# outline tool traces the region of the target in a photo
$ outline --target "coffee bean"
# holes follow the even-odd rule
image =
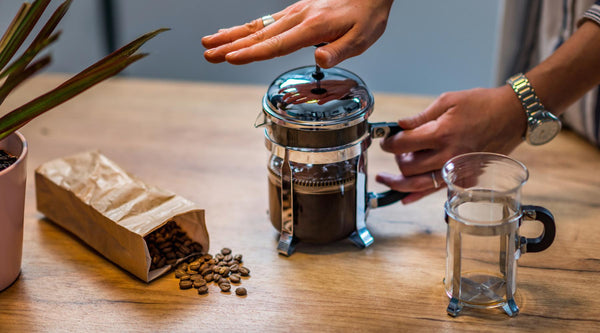
[[[242,276],[249,276],[250,272],[250,271],[247,267],[243,266],[241,267],[239,267],[239,272],[241,275]]]
[[[230,271],[230,268],[226,266],[222,266],[224,267],[220,267],[218,271],[220,275],[225,276],[225,277],[229,275]]]
[[[240,296],[244,296],[247,295],[247,290],[243,287],[237,287],[235,291],[236,295]]]
[[[183,271],[186,271],[188,267],[188,264],[184,262],[185,263],[181,263],[179,266],[179,269]]]
[[[191,275],[187,274],[183,274],[185,275],[180,276],[180,280],[189,280],[191,279]]]
[[[243,258],[242,254],[237,254],[232,258],[239,263],[243,262],[242,261],[242,256]]]
[[[160,268],[165,266],[166,262],[166,258],[164,257],[162,257],[159,261],[156,266],[156,268]]]
[[[214,274],[210,273],[204,276],[204,280],[207,282],[209,282],[213,281],[213,275]]]
[[[232,261],[233,260],[233,256],[229,254],[230,255],[226,255],[223,259],[223,261],[228,262]]]
[[[213,270],[209,267],[201,271],[201,275],[205,276],[211,273],[213,273]]]
[[[222,276],[220,274],[214,273],[213,276],[213,281],[218,282],[221,278]]]
[[[218,283],[219,285],[223,283],[229,283],[229,280],[227,278],[221,277],[218,281],[217,285]]]
[[[177,278],[181,278],[181,276],[186,275],[186,272],[181,270],[176,270],[175,273],[175,277]]]
[[[219,283],[219,288],[220,286],[221,291],[225,292],[229,292],[231,288],[231,285],[228,283],[221,283],[220,285]]]
[[[202,280],[197,280],[192,282],[194,288],[198,288],[197,289],[203,286],[206,286],[207,283],[206,282],[204,279],[200,279]]]
[[[195,275],[191,275],[190,279],[193,281],[201,280],[204,281],[204,279],[202,275],[200,274],[193,274]]]
[[[227,248],[222,248],[221,250],[221,254],[224,255],[228,255],[232,253],[231,249]]]
[[[192,288],[193,284],[194,283],[190,280],[181,280],[179,283],[180,289],[188,289]]]
[[[209,293],[208,292],[208,287],[207,285],[203,285],[198,288],[198,294],[202,294],[201,295]]]
[[[192,270],[198,271],[201,265],[199,265],[201,264],[197,262],[193,262],[189,264],[189,268]]]
[[[235,264],[237,265],[234,265],[230,266],[230,271],[234,273],[238,272],[240,267],[238,266],[240,265]]]
[[[229,279],[231,283],[236,283],[234,284],[240,283],[241,279],[241,277],[240,276],[236,274],[233,274],[229,276]]]

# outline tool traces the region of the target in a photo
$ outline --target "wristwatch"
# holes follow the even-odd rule
[[[561,122],[555,115],[545,109],[535,92],[528,79],[521,72],[509,78],[507,82],[515,92],[521,103],[525,111],[527,118],[527,129],[523,139],[532,145],[541,145],[546,143],[553,139],[560,131],[561,127]]]

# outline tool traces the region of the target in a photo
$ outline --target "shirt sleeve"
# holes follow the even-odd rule
[[[594,21],[596,24],[600,25],[600,0],[599,0],[595,2],[595,4],[590,7],[579,20],[577,23],[578,27],[579,26],[588,20]]]

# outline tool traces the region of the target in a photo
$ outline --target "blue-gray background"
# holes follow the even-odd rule
[[[434,95],[447,91],[496,85],[503,78],[498,78],[499,55],[502,50],[503,31],[502,24],[506,19],[507,4],[511,0],[421,0],[417,1],[395,0],[386,32],[377,43],[361,56],[345,61],[341,65],[362,77],[373,92],[393,92]],[[258,0],[223,0],[219,1],[193,0],[162,1],[156,0],[114,0],[116,43],[121,45],[143,33],[161,27],[169,27],[173,30],[159,36],[144,46],[143,50],[152,55],[133,65],[124,75],[132,77],[159,78],[183,80],[229,82],[268,85],[274,77],[288,69],[313,63],[313,48],[308,48],[291,55],[267,61],[241,66],[226,64],[209,64],[202,56],[204,49],[200,42],[202,36],[213,33],[219,28],[240,24],[269,13],[279,11],[294,1]],[[86,67],[107,53],[101,0],[75,0],[69,12],[60,25],[63,34],[51,49],[54,60],[48,71],[74,73]],[[16,12],[21,0],[0,0],[0,31],[4,30]],[[50,9],[54,8],[62,1],[53,1]]]

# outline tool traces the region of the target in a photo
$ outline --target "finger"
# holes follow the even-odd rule
[[[201,40],[202,44],[205,48],[210,49],[229,43],[252,34],[259,30],[265,28],[261,17],[245,24],[229,28],[221,29],[216,33],[212,35],[204,36]],[[280,18],[284,16],[284,11],[270,15],[275,19],[276,23]]]
[[[418,127],[428,122],[436,119],[448,110],[454,106],[454,99],[452,93],[444,93],[434,100],[428,107],[418,114],[410,117],[403,118],[398,121],[399,126],[405,129],[413,129]]]
[[[201,42],[204,47],[210,49],[232,42],[236,40],[247,36],[259,30],[264,28],[263,23],[261,18],[259,18],[240,26],[230,27],[232,28],[221,29],[216,33],[212,35],[206,36],[201,39]]]
[[[278,35],[293,27],[299,22],[293,17],[283,17],[280,19],[276,19],[274,23],[266,27],[263,26],[262,19],[257,19],[243,26],[231,28],[232,30],[225,29],[222,33],[217,33],[215,37],[207,37],[208,43],[213,39],[217,39],[220,44],[218,44],[204,52],[204,57],[210,62],[216,63],[226,61],[226,56],[231,53],[251,46]]]
[[[428,172],[414,176],[408,177],[401,174],[394,175],[386,173],[377,174],[375,180],[389,187],[394,190],[402,192],[419,192],[432,189],[436,189],[444,185],[437,179],[440,179],[438,170],[435,172]],[[433,181],[432,175],[436,176],[436,182]]]
[[[414,129],[401,131],[393,136],[387,137],[379,143],[383,151],[399,154],[439,148],[437,146],[437,138],[436,133],[437,125],[437,121],[430,121]]]
[[[443,166],[445,162],[445,159],[439,151],[435,150],[423,150],[407,154],[396,155],[396,161],[401,172],[406,176],[412,176],[424,173],[424,172],[429,171],[440,170]]]
[[[362,54],[369,46],[362,37],[357,35],[354,31],[350,30],[341,32],[341,37],[338,38],[326,45],[319,47],[315,50],[315,60],[317,64],[323,68],[330,68],[351,57]]]
[[[266,60],[292,53],[302,48],[314,45],[322,41],[321,37],[313,34],[307,33],[304,25],[296,25],[295,20],[286,18],[281,20],[281,24],[277,26],[277,30],[268,30],[268,28],[274,27],[277,22],[265,29],[263,34],[262,30],[247,37],[241,39],[231,44],[225,57],[226,61],[232,64],[240,65],[250,63],[256,61]]]

